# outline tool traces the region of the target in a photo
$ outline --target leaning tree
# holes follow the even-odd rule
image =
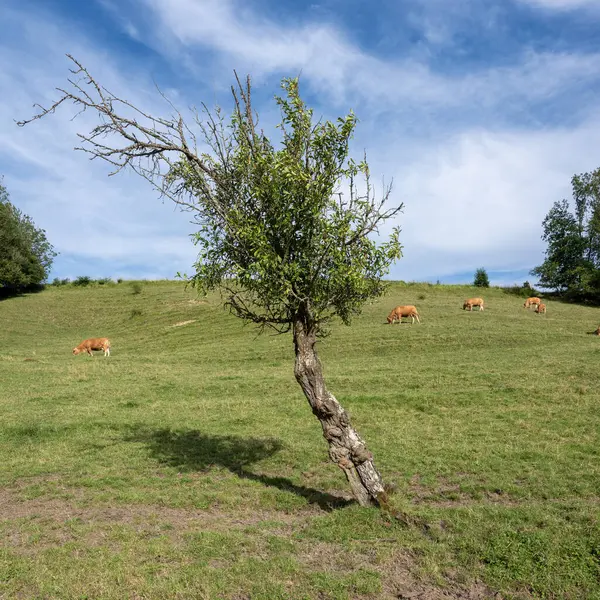
[[[328,322],[335,316],[347,325],[365,302],[384,293],[383,278],[393,261],[401,257],[398,227],[393,229],[387,241],[378,244],[373,238],[381,224],[401,211],[402,206],[386,207],[392,187],[386,185],[376,200],[366,160],[356,161],[349,156],[349,142],[358,120],[352,113],[334,122],[313,121],[313,111],[301,100],[297,79],[283,79],[284,96],[275,98],[281,113],[279,141],[274,144],[258,126],[258,118],[252,107],[250,78],[232,85],[233,109],[229,118],[219,109],[192,110],[193,119],[186,121],[172,104],[170,118],[155,117],[103,88],[79,61],[68,55],[74,64],[67,88],[58,88],[60,98],[48,108],[37,105],[38,114],[17,124],[22,126],[54,112],[61,105],[72,101],[80,111],[91,111],[99,117],[99,124],[86,134],[78,134],[82,142],[80,149],[115,166],[113,173],[129,167],[153,184],[162,194],[192,213],[198,229],[194,239],[200,250],[191,282],[203,292],[220,289],[230,310],[240,318],[281,333],[292,332],[295,351],[295,376],[322,427],[331,458],[344,472],[360,505],[386,505],[387,499],[384,483],[362,438],[352,426],[348,414],[326,386],[316,348],[317,339],[325,333]]]

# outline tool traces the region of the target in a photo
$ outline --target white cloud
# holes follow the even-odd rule
[[[600,0],[519,0],[523,3],[544,8],[556,10],[566,11],[584,8],[600,9]]]
[[[474,269],[481,265],[491,270],[527,270],[543,261],[544,244],[540,239],[542,220],[554,201],[571,197],[570,179],[573,174],[597,168],[597,156],[589,150],[600,145],[600,114],[573,129],[550,129],[533,132],[492,132],[483,130],[467,131],[437,146],[430,146],[419,151],[413,161],[396,170],[396,180],[399,184],[398,197],[407,199],[405,215],[401,219],[406,256],[392,271],[396,277],[409,280],[422,280]],[[380,160],[377,165],[393,173],[393,165]]]

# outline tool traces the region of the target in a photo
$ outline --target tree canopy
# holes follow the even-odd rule
[[[570,294],[577,297],[598,298],[600,291],[600,168],[592,172],[574,175],[572,179],[573,201],[572,205],[565,199],[555,202],[543,221],[543,231],[542,238],[547,244],[544,262],[533,269],[531,273],[539,277],[541,286]]]
[[[47,239],[45,231],[36,227],[32,219],[23,213],[10,202],[8,191],[0,180],[0,288],[4,291],[17,291],[33,287],[42,283],[47,279],[53,260],[56,255],[52,246]]]
[[[381,294],[384,288],[382,280],[392,261],[401,255],[397,229],[387,242],[379,245],[368,235],[377,230],[377,225],[397,212],[399,208],[381,211],[389,195],[389,187],[378,202],[374,201],[367,160],[356,162],[349,156],[349,142],[357,121],[352,113],[336,122],[313,122],[313,112],[301,101],[297,79],[285,79],[282,84],[286,97],[275,97],[281,111],[281,148],[276,148],[263,133],[257,131],[249,104],[250,88],[240,89],[244,110],[237,102],[229,132],[220,122],[211,122],[220,139],[209,138],[214,154],[205,158],[213,174],[211,180],[185,157],[171,165],[166,180],[167,189],[193,206],[200,226],[195,238],[200,250],[192,281],[204,291],[218,286],[226,291],[228,304],[235,314],[245,319],[283,331],[290,329],[300,308],[317,327],[336,314],[346,324],[366,300]],[[358,184],[361,175],[365,178],[363,188]]]
[[[475,273],[474,277],[474,281],[473,285],[477,287],[489,287],[489,280],[487,272],[484,268],[478,268]]]

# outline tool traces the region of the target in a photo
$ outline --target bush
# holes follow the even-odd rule
[[[112,282],[111,278],[100,278],[102,279],[98,279],[97,282],[100,285],[104,285]]]
[[[83,286],[81,287],[88,286],[93,281],[91,277],[87,276],[78,276],[73,282],[74,287],[75,286]]]
[[[53,280],[51,285],[59,287],[59,286],[63,286],[67,285],[71,282],[69,278],[65,278],[61,279],[57,277]]]
[[[142,284],[138,282],[133,282],[131,285],[132,290],[132,294],[137,295],[141,293],[142,291]]]
[[[486,270],[483,268],[476,269],[473,285],[477,287],[485,287],[485,288],[489,287],[489,279]]]
[[[536,296],[540,297],[542,293],[532,287],[527,280],[522,286],[517,285],[504,287],[502,289],[504,293],[522,297],[526,298]]]
[[[119,284],[123,282],[123,279],[122,278],[118,278],[117,281],[118,285]]]
[[[419,294],[418,297],[419,300],[424,300],[426,299],[426,295],[424,294]]]
[[[9,195],[0,178],[0,287],[5,295],[17,293],[28,290],[43,289],[42,283],[46,280],[52,265],[54,258],[57,254],[47,239],[45,231],[36,227],[32,219],[23,213],[9,201]]]
[[[143,311],[140,309],[135,308],[137,309],[131,309],[130,317],[131,319],[142,316],[143,315]]]

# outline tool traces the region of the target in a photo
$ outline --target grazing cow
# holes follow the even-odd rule
[[[541,299],[537,297],[530,297],[529,299],[528,297],[524,304],[524,308],[528,308],[531,306],[539,306],[541,303]]]
[[[110,356],[110,341],[106,338],[91,338],[85,340],[73,349],[73,354],[76,355],[83,352],[87,353],[91,356],[93,356],[92,350],[104,350],[104,356]]]
[[[470,298],[465,301],[463,305],[463,310],[467,309],[467,307],[470,312],[474,306],[478,306],[481,312],[482,311],[484,310],[484,300],[481,298]]]
[[[536,308],[535,312],[541,314],[541,313],[545,314],[546,312],[546,307],[545,303],[539,303]]]
[[[419,315],[415,306],[411,305],[407,305],[403,306],[398,306],[393,309],[387,317],[387,323],[392,324],[397,320],[401,323],[402,317],[411,317],[411,324],[414,324],[415,317],[419,325],[420,323]]]

